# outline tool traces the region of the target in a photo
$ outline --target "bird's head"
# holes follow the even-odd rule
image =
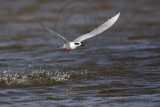
[[[80,43],[81,42],[77,42],[73,44],[78,47],[81,46],[86,46]]]
[[[85,46],[83,45],[79,42],[70,42],[70,47],[71,49],[75,49],[79,47],[80,46]]]

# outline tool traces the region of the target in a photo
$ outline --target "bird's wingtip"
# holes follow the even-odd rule
[[[119,17],[120,16],[120,12],[116,15]]]
[[[120,12],[112,18],[115,20],[117,20],[119,18],[120,14]]]

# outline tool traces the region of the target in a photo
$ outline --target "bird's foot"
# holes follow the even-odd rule
[[[69,52],[70,51],[65,48],[64,51],[65,54],[68,54]]]

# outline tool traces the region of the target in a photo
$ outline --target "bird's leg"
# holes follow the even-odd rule
[[[70,51],[65,48],[64,51],[65,54],[68,54],[69,52]]]
[[[64,50],[64,53],[66,53],[66,47]]]
[[[66,54],[70,53],[69,52],[69,51],[68,49]]]

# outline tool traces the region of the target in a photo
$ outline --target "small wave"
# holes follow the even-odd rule
[[[87,80],[94,79],[94,76],[98,74],[88,72],[88,70],[71,70],[63,71],[63,69],[60,69],[54,68],[50,71],[42,70],[35,70],[31,72],[14,72],[4,71],[0,71],[0,88],[9,88],[7,87],[16,88],[20,88],[33,87],[50,86],[62,85],[67,84],[68,79],[69,80],[73,81],[76,80]]]
[[[59,72],[57,71],[53,73],[44,71],[36,71],[29,73],[10,73],[6,71],[2,71],[4,72],[1,72],[0,77],[0,88],[11,87],[32,87],[43,86],[60,85],[66,83],[64,82],[70,78],[70,74],[69,74],[65,72]]]

